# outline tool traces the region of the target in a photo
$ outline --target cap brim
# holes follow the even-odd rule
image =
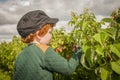
[[[47,22],[48,23],[56,24],[59,20],[57,19],[59,18],[49,18]]]

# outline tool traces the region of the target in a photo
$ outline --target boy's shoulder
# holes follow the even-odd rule
[[[38,47],[45,53],[49,46],[40,44],[34,44]]]

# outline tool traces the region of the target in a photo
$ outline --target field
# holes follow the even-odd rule
[[[67,59],[71,58],[73,45],[77,44],[82,48],[83,52],[83,54],[80,60],[81,64],[72,75],[68,76],[65,76],[61,74],[55,73],[54,74],[54,79],[57,80],[120,80],[120,13],[118,14],[119,9],[115,11],[111,14],[110,18],[104,18],[100,21],[99,22],[96,20],[96,16],[91,12],[88,10],[86,8],[82,14],[77,14],[74,12],[72,13],[71,18],[72,18],[68,25],[74,27],[72,31],[68,33],[66,33],[63,29],[55,30],[53,32],[53,38],[50,44],[50,47],[51,45],[53,49],[56,49],[58,47],[62,47],[62,49],[59,53],[64,57]],[[14,36],[11,42],[4,42],[0,43],[0,80],[11,80],[13,72],[13,68],[14,62],[16,57],[23,47],[24,47],[27,45],[22,43],[19,37]],[[101,27],[107,23],[108,24],[107,28],[103,28]]]

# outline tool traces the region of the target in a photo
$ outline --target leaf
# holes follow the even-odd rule
[[[86,53],[86,52],[91,46],[91,42],[89,41],[85,42],[87,41],[83,41],[84,45],[83,43],[83,49],[85,53]]]
[[[120,59],[115,62],[111,62],[111,66],[112,70],[116,72],[118,74],[120,74]]]
[[[103,18],[102,21],[107,22],[112,22],[114,21],[110,18]]]
[[[94,50],[92,45],[91,42],[92,41],[83,41],[83,46],[82,47],[85,54],[85,58],[86,62],[90,68],[93,68],[95,66],[94,62],[95,54],[96,56],[95,50]]]
[[[101,72],[101,80],[108,80],[108,78],[110,74],[110,72],[104,67],[102,67],[100,68]]]
[[[83,67],[84,67],[89,70],[90,70],[90,66],[89,68],[86,64],[85,54],[84,53],[81,57],[80,61]]]
[[[118,36],[120,37],[120,32],[118,32]]]
[[[120,58],[120,43],[118,44],[114,44],[110,46],[111,51],[115,54]]]
[[[116,28],[110,27],[112,28],[107,28],[103,30],[105,34],[106,34],[110,37],[114,39],[115,39]]]
[[[82,30],[84,31],[87,26],[87,22],[83,21],[82,26]]]
[[[98,55],[102,55],[103,58],[104,56],[104,52],[101,46],[97,45],[96,47],[96,51]]]
[[[102,45],[104,43],[102,42],[106,42],[105,41],[108,36],[109,35],[104,34],[106,33],[101,32],[96,34],[93,36],[94,39]]]
[[[90,66],[91,68],[93,64],[93,55],[92,54],[94,53],[91,53],[91,48],[88,48],[86,52],[85,51],[86,56],[85,54],[86,59]]]

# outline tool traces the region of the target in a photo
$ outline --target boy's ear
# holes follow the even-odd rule
[[[37,39],[41,39],[42,38],[38,35],[39,31],[36,32],[36,37]]]

